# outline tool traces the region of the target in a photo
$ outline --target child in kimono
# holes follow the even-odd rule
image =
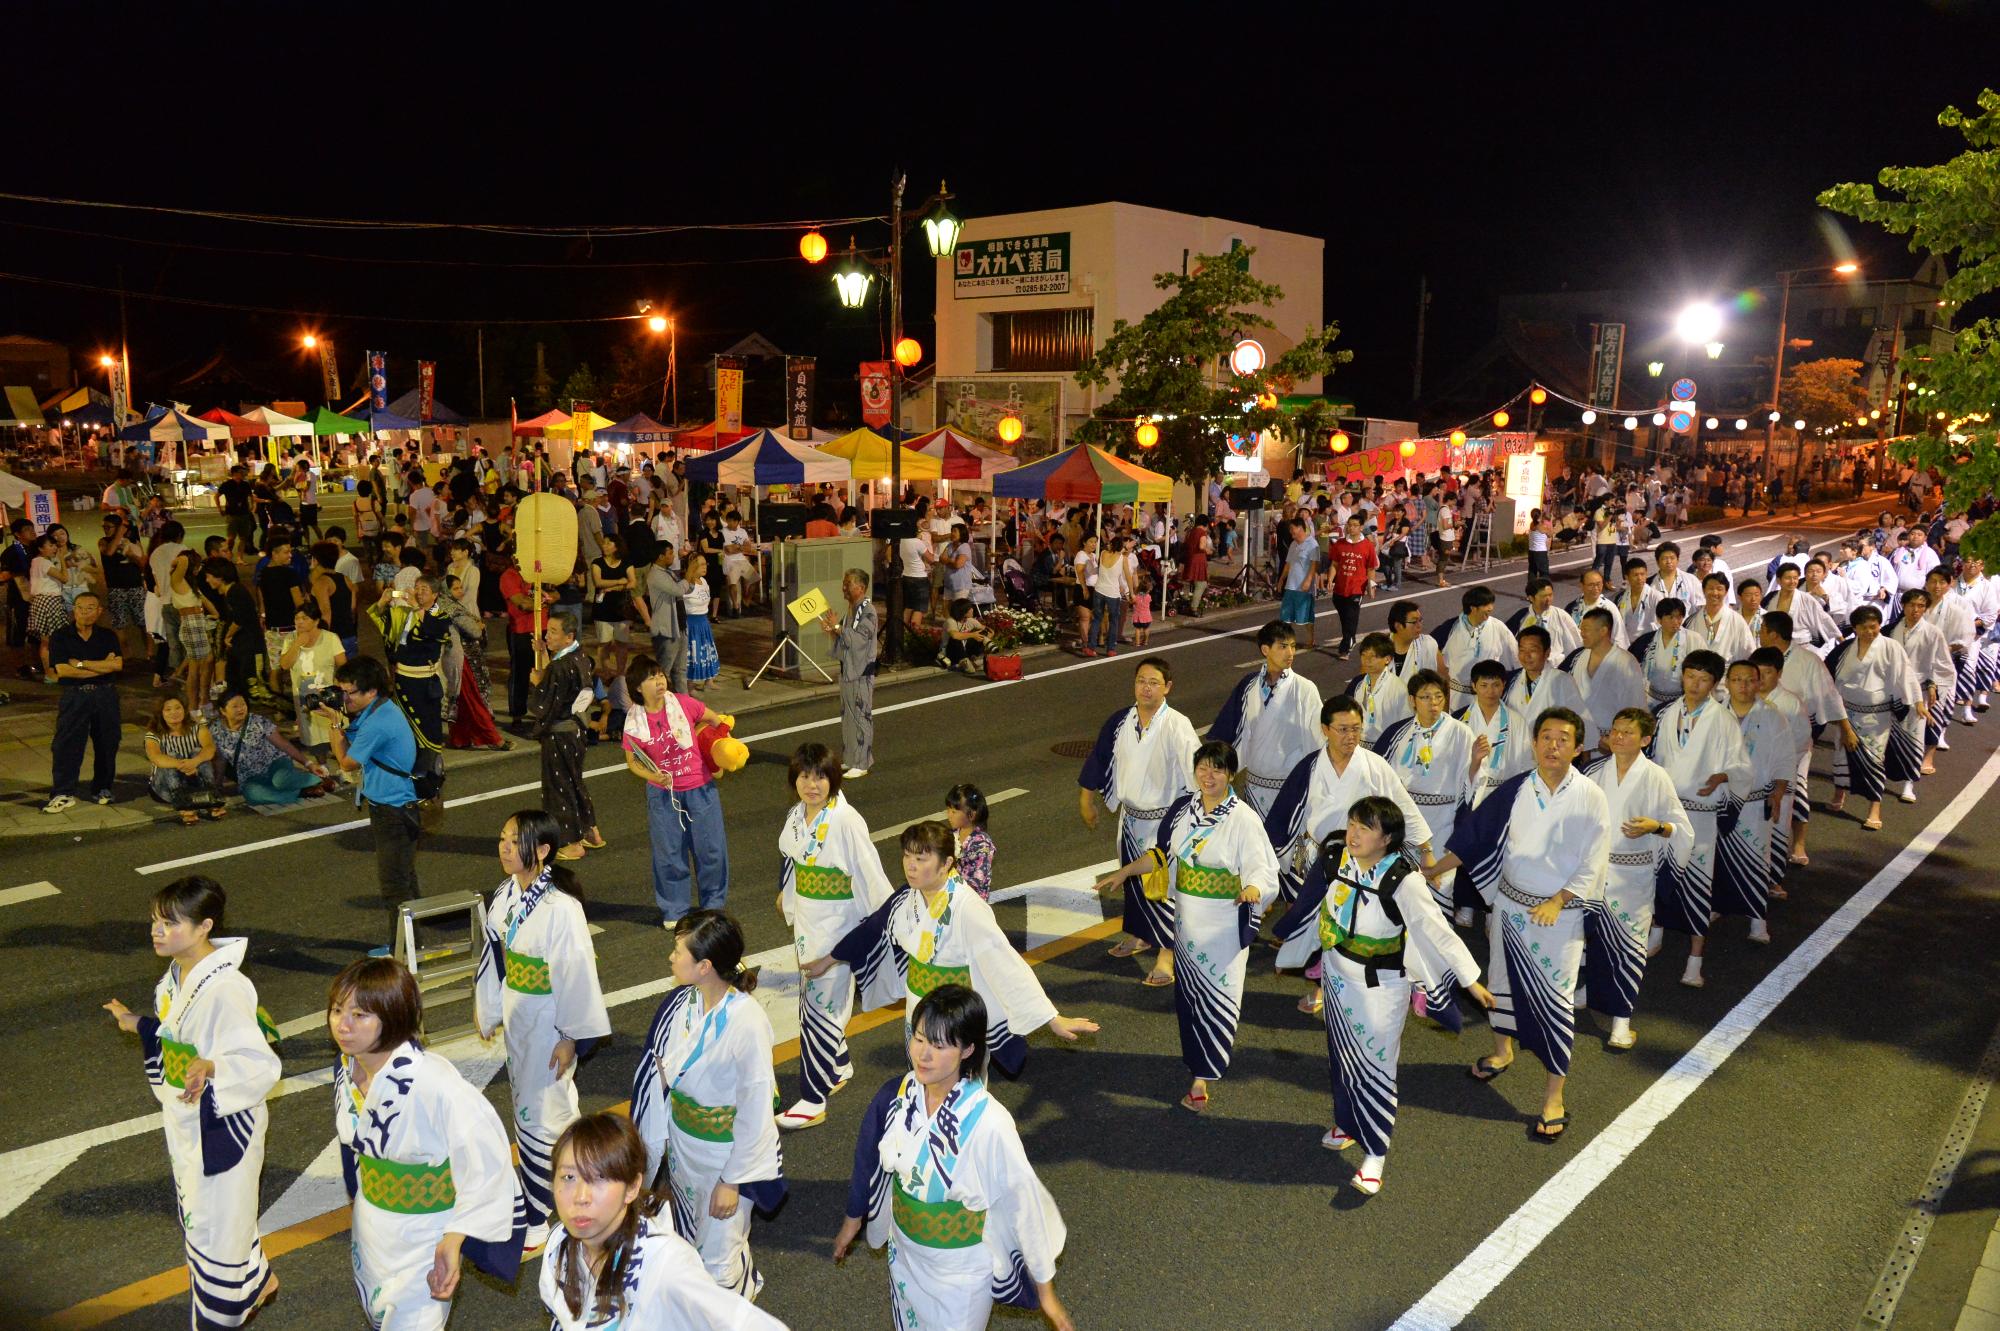
[[[1195,751],[1193,774],[1198,795],[1179,799],[1162,821],[1154,848],[1096,882],[1097,891],[1111,890],[1133,876],[1166,868],[1176,900],[1176,1004],[1184,1062],[1194,1080],[1181,1105],[1199,1114],[1209,1107],[1209,1081],[1222,1077],[1230,1061],[1244,993],[1248,944],[1259,932],[1263,914],[1278,897],[1278,864],[1258,812],[1230,790],[1237,765],[1235,750],[1225,741],[1208,740]]]
[[[1297,903],[1280,926],[1279,968],[1303,967],[1313,955],[1320,958],[1335,1118],[1320,1144],[1338,1152],[1360,1143],[1365,1155],[1351,1185],[1368,1196],[1380,1192],[1398,1100],[1397,1072],[1403,1024],[1420,988],[1425,1009],[1456,1028],[1453,988],[1463,988],[1486,1009],[1493,1007],[1493,997],[1478,981],[1479,965],[1440,911],[1406,840],[1405,820],[1394,800],[1368,795],[1351,806],[1343,842],[1330,838]]]
[[[475,978],[475,1014],[481,1038],[491,1040],[496,1026],[504,1028],[512,1118],[527,1209],[529,1251],[541,1248],[549,1233],[551,1153],[556,1137],[580,1114],[573,1076],[577,1057],[612,1032],[595,965],[594,948],[573,873],[555,861],[565,838],[558,821],[541,810],[522,810],[505,821],[499,841],[499,860],[508,877],[495,890],[485,917],[485,941]]]
[[[743,968],[744,939],[738,923],[721,912],[699,909],[677,922],[671,968],[676,984],[656,1014],[648,1038],[648,1052],[635,1069],[631,1113],[646,1146],[647,1180],[654,1179],[665,1154],[674,1227],[696,1248],[709,1273],[720,1287],[754,1300],[764,1284],[747,1245],[752,1209],[773,1212],[785,1196],[777,1126],[771,1113],[776,1095],[771,1022],[750,994],[757,986],[756,968]]]
[[[998,925],[991,906],[965,885],[954,869],[954,836],[946,823],[930,821],[910,825],[900,836],[906,885],[835,945],[831,954],[801,966],[802,976],[817,979],[842,962],[870,974],[903,979],[906,1014],[940,984],[965,984],[978,993],[994,1022],[987,1039],[994,1063],[1010,1076],[1017,1076],[1025,1060],[1027,1035],[1044,1026],[1065,1042],[1099,1029],[1095,1021],[1059,1015],[1030,967]]]
[[[156,892],[151,904],[151,936],[154,953],[169,960],[168,969],[156,986],[153,1013],[141,1016],[116,999],[103,1005],[123,1030],[140,1034],[147,1080],[159,1100],[188,1265],[194,1327],[240,1327],[278,1293],[279,1282],[264,1256],[258,1231],[259,1181],[269,1122],[264,1100],[281,1076],[281,1059],[271,1050],[254,986],[241,972],[248,939],[214,937],[224,924],[224,891],[213,879],[189,875]]]
[[[909,1023],[908,1048],[912,1071],[887,1081],[868,1107],[857,1142],[845,1218],[834,1243],[834,1258],[842,1262],[863,1234],[871,1248],[888,1244],[892,1321],[899,1328],[945,1331],[979,1331],[987,1326],[996,1302],[1039,1309],[1055,1331],[1073,1331],[1073,1323],[1052,1285],[1066,1234],[1062,1217],[1028,1161],[1013,1117],[985,1088],[990,1017],[978,993],[956,983],[939,986],[918,1003]]]
[[[526,1203],[501,1120],[481,1091],[466,1081],[452,1062],[421,1046],[422,1001],[414,976],[393,958],[366,958],[349,964],[332,982],[328,1004],[329,1030],[340,1053],[333,1084],[334,1118],[351,1205],[354,1280],[370,1325],[377,1331],[442,1331],[466,1259],[505,1284],[517,1275],[527,1228]]]
[[[713,1281],[695,1250],[660,1215],[667,1201],[645,1188],[650,1173],[647,1148],[634,1124],[623,1116],[605,1111],[578,1119],[558,1139],[555,1152],[554,1197],[560,1222],[541,1264],[538,1291],[553,1319],[550,1331],[685,1331],[689,1328],[728,1328],[732,1331],[785,1331],[784,1325]]]
[[[837,941],[889,900],[892,890],[864,817],[841,793],[843,765],[827,745],[811,741],[794,750],[787,781],[800,800],[789,813],[777,843],[781,855],[779,909],[792,929],[799,962],[828,955]],[[800,989],[800,1093],[797,1101],[777,1117],[778,1127],[790,1131],[824,1123],[829,1096],[845,1086],[853,1071],[845,1032],[855,1003],[856,973],[843,964],[816,978],[802,978]],[[864,993],[883,983],[889,987],[874,1005],[894,1000],[894,972],[885,977],[861,976]]]

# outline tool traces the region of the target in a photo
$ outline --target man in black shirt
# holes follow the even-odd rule
[[[257,654],[262,641],[262,632],[257,606],[247,587],[242,584],[237,568],[228,558],[216,557],[204,562],[202,573],[212,603],[217,607],[223,630],[221,649],[224,660],[226,685],[232,691],[243,691],[247,697],[251,696]]]
[[[217,502],[225,519],[230,555],[237,558],[247,557],[254,551],[255,529],[251,505],[252,487],[248,481],[246,467],[240,463],[231,467],[228,479],[217,488]]]
[[[287,535],[279,534],[270,539],[266,559],[256,577],[257,591],[262,605],[264,629],[262,640],[268,674],[268,682],[274,693],[282,693],[278,682],[279,661],[284,649],[282,640],[285,633],[292,630],[295,613],[306,602],[301,579],[295,567],[293,540]]]
[[[27,641],[28,612],[30,603],[29,582],[32,561],[30,547],[36,535],[31,519],[19,518],[11,524],[12,540],[0,554],[0,596],[5,602],[7,646],[24,649]],[[37,673],[25,665],[22,674]],[[35,654],[29,651],[26,656],[31,663]]]
[[[99,805],[111,804],[120,736],[120,710],[114,678],[123,666],[116,633],[98,626],[103,604],[95,593],[83,592],[73,605],[73,624],[56,630],[49,638],[50,669],[61,688],[56,726],[53,740],[52,795],[42,812],[59,813],[77,805],[77,784],[87,741],[93,748],[92,798]]]

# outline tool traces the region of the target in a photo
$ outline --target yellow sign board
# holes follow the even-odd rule
[[[788,605],[787,609],[796,624],[801,626],[818,619],[829,611],[829,604],[822,589],[814,588]]]

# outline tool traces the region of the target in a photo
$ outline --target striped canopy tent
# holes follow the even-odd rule
[[[850,460],[853,480],[872,481],[892,476],[892,461],[897,445],[866,427],[845,434],[825,444],[820,451]],[[931,480],[941,477],[941,462],[935,457],[905,451],[901,464],[901,477],[912,480]]]
[[[355,435],[369,433],[370,427],[366,421],[343,415],[326,406],[322,406],[316,410],[311,420],[311,432],[314,436]]]
[[[1022,462],[1010,454],[982,443],[950,427],[945,427],[906,441],[904,448],[938,460],[941,468],[939,475],[946,480],[990,480],[998,474],[1018,468]],[[904,465],[907,476],[909,466],[907,458]]]
[[[726,448],[687,461],[688,477],[705,483],[765,486],[851,480],[854,468],[849,461],[803,443],[788,441],[769,429],[763,429]]]
[[[236,439],[264,437],[267,433],[260,422],[227,411],[218,407],[198,415],[197,419],[227,427],[229,437]]]
[[[1171,501],[1173,486],[1171,478],[1120,459],[1086,444],[1081,444],[1038,462],[1006,472],[994,478],[995,497],[1109,504]]]
[[[315,432],[312,422],[280,412],[270,407],[256,407],[245,413],[241,419],[254,422],[259,426],[258,434],[270,437],[311,437]]]
[[[513,427],[513,435],[521,437],[541,436],[547,428],[565,424],[570,420],[569,415],[559,409],[552,409],[538,416],[516,422]]]
[[[231,427],[188,416],[179,410],[169,409],[147,419],[121,429],[118,434],[121,439],[133,441],[174,442],[225,440],[231,437]]]

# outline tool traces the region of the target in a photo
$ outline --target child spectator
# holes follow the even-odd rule
[[[947,794],[947,818],[954,833],[957,849],[957,866],[960,879],[984,900],[990,897],[995,846],[987,830],[988,802],[977,785],[962,783],[952,787]]]
[[[1142,568],[1138,573],[1132,595],[1132,618],[1134,629],[1134,646],[1142,650],[1149,644],[1150,628],[1153,621],[1152,606],[1155,579],[1151,572]]]

